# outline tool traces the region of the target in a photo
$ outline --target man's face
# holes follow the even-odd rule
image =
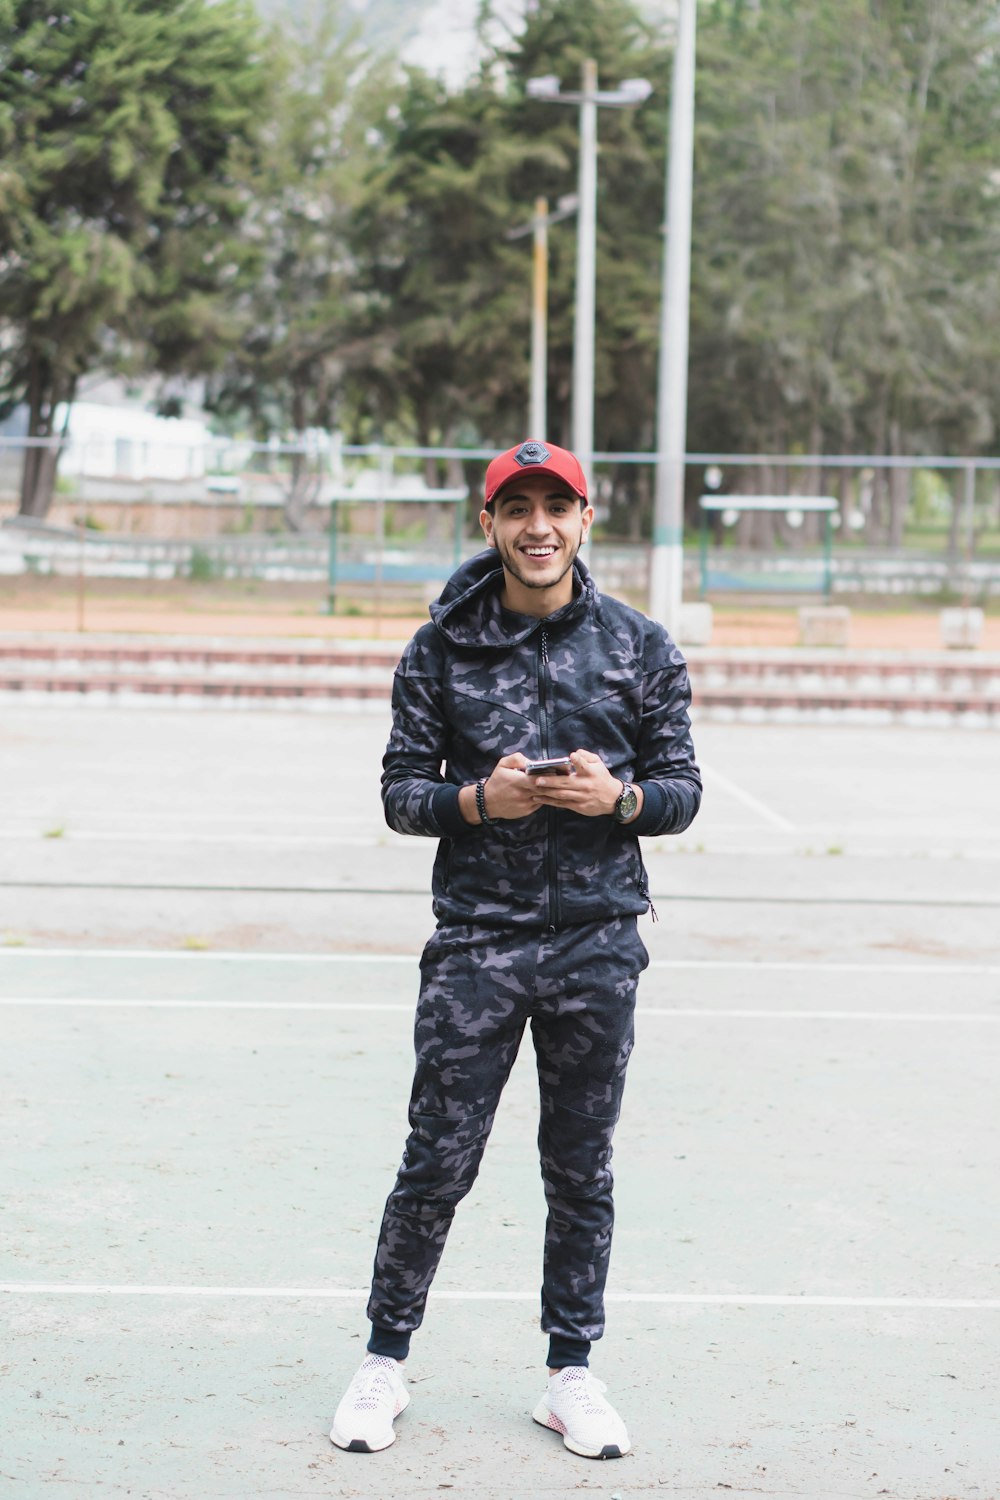
[[[507,572],[523,586],[533,590],[554,589],[566,577],[589,530],[594,513],[563,482],[550,476],[534,474],[513,480],[496,496],[492,514],[483,510],[481,520],[488,543],[496,548]]]

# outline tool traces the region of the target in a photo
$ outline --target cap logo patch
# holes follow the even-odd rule
[[[528,466],[545,464],[552,456],[544,444],[536,441],[529,441],[522,444],[514,456],[515,461],[522,466]]]

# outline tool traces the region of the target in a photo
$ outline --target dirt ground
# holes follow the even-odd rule
[[[250,637],[305,637],[316,641],[346,639],[406,640],[427,617],[425,609],[412,602],[385,600],[380,610],[371,599],[350,606],[350,612],[327,615],[321,585],[263,586],[251,583],[142,583],[90,581],[81,595],[72,579],[5,579],[0,586],[0,632],[75,632]],[[923,603],[890,607],[865,602],[851,608],[850,646],[856,650],[925,651],[941,649],[940,608]],[[723,647],[793,647],[799,643],[798,609],[796,604],[715,603],[712,645]],[[1000,613],[989,613],[985,620],[980,649],[1000,653]]]

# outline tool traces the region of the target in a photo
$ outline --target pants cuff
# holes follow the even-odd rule
[[[547,1364],[550,1369],[555,1369],[574,1366],[588,1367],[591,1340],[579,1340],[553,1334],[550,1338]]]
[[[373,1323],[371,1334],[367,1346],[367,1352],[401,1361],[408,1356],[411,1334],[407,1331],[399,1332]]]

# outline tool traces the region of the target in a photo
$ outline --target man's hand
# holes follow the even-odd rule
[[[611,774],[599,756],[589,751],[581,749],[573,752],[570,757],[575,773],[568,776],[535,776],[523,778],[535,784],[537,803],[569,810],[585,816],[614,815],[617,801],[622,791],[622,782]],[[642,788],[637,786],[636,791],[639,802],[636,813],[642,808]]]
[[[531,762],[518,751],[501,759],[485,783],[484,794],[488,816],[492,819],[514,820],[528,816],[544,806],[562,808],[587,816],[613,815],[622,789],[622,782],[611,774],[599,756],[582,748],[569,756],[575,770],[569,775],[526,775],[523,768]],[[464,818],[472,825],[480,822],[473,784],[460,789],[459,804]],[[641,809],[643,798],[642,787],[636,787],[638,802],[635,817]]]
[[[484,791],[487,814],[492,819],[516,820],[536,812],[541,804],[535,784],[538,778],[525,776],[524,767],[529,764],[528,758],[518,751],[502,758],[486,781]],[[460,788],[459,805],[466,822],[477,824],[480,820],[476,804],[474,784]]]

